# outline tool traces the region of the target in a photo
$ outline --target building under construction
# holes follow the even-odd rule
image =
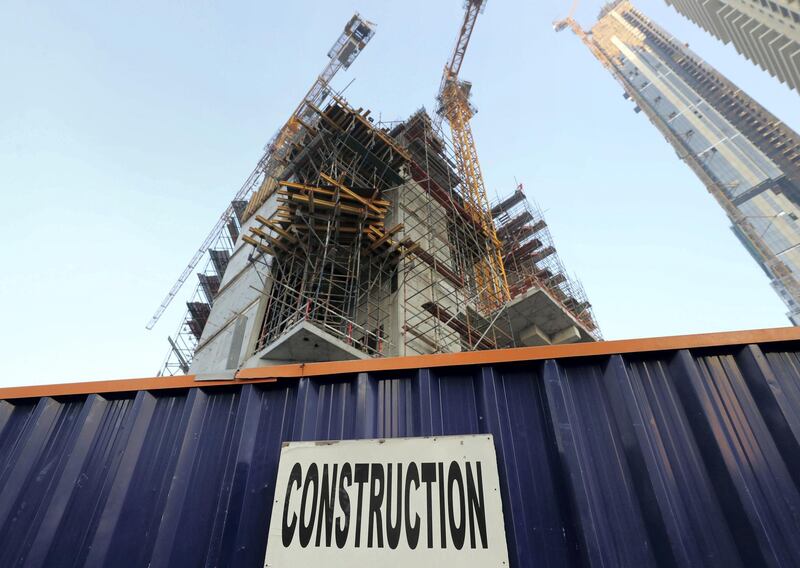
[[[520,186],[497,203],[488,203],[468,122],[475,110],[469,103],[470,84],[456,78],[475,18],[485,2],[469,2],[455,54],[445,70],[436,115],[421,109],[403,122],[375,123],[369,110],[352,107],[328,85],[335,70],[348,66],[373,35],[372,25],[355,15],[329,54],[331,62],[267,149],[266,154],[226,214],[209,247],[209,259],[179,332],[173,338],[162,374],[214,372],[284,362],[352,359],[591,341],[600,335],[583,290],[563,269],[542,213],[528,202]],[[450,137],[440,123],[449,123]]]
[[[635,113],[643,111],[703,183],[730,219],[733,232],[768,276],[771,284],[788,308],[787,315],[794,325],[800,325],[800,136],[770,112],[627,1],[616,1],[605,6],[591,30],[585,31],[570,17],[555,23],[556,31],[570,27],[623,88],[625,98],[632,101]]]

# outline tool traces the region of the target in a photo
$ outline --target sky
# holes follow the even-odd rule
[[[0,173],[4,273],[0,281],[0,386],[147,376],[155,376],[167,352],[166,337],[178,329],[185,307],[180,296],[152,331],[144,329],[148,320],[260,157],[264,145],[290,114],[326,63],[326,53],[354,10],[377,24],[377,34],[349,70],[334,80],[353,106],[367,108],[384,120],[403,120],[420,107],[432,108],[442,69],[452,49],[463,14],[462,0],[419,1],[336,0],[161,2],[30,2],[7,0],[0,5]],[[758,266],[735,238],[721,209],[655,128],[622,97],[622,89],[571,32],[553,33],[552,21],[567,14],[568,1],[490,0],[476,27],[460,76],[473,82],[473,131],[490,196],[510,194],[518,181],[544,211],[563,263],[583,282],[606,340],[786,326],[785,309]],[[636,5],[793,128],[800,131],[798,95],[672,10],[661,0],[640,0]],[[583,1],[575,17],[588,28],[603,3]]]

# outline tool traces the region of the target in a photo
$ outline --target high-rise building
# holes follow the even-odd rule
[[[791,88],[800,91],[800,1],[796,0],[664,0],[680,13],[725,43],[732,43],[737,51]]]
[[[599,335],[590,307],[579,285],[566,276],[541,213],[529,203],[520,189],[491,207],[512,299],[500,306],[487,305],[479,268],[484,264],[486,235],[466,208],[451,149],[423,110],[403,122],[387,125],[370,122],[369,113],[353,109],[338,96],[310,119],[277,184],[253,196],[246,208],[240,208],[231,251],[215,250],[196,297],[189,303],[189,315],[173,345],[165,372],[202,373],[279,363],[339,360],[593,341]]]
[[[775,290],[787,305],[789,318],[796,325],[800,325],[800,154],[800,136],[763,107],[625,0],[604,6],[596,24],[586,33],[570,18],[556,23],[556,30],[570,27],[624,88],[625,97],[633,101],[635,112],[644,112],[701,180],[729,217],[733,231],[767,274]]]
[[[203,373],[278,363],[339,360],[589,341],[598,338],[598,330],[580,285],[566,277],[543,217],[519,189],[491,207],[511,298],[501,306],[486,305],[486,285],[478,271],[485,261],[487,235],[465,205],[451,149],[423,110],[403,122],[388,125],[372,123],[369,113],[353,109],[338,96],[306,122],[279,181],[235,208],[238,214],[227,238],[232,249],[214,248],[195,297],[188,303],[188,316],[173,343],[164,373],[183,372]]]
[[[450,124],[453,143],[423,109],[404,121],[377,123],[368,110],[354,109],[330,87],[329,78],[340,68],[346,68],[373,35],[372,25],[355,15],[329,53],[330,61],[292,116],[268,146],[265,155],[223,219],[222,230],[209,248],[210,257],[177,335],[170,339],[170,352],[161,374],[220,372],[279,363],[340,360],[594,341],[600,334],[580,284],[566,276],[541,213],[528,202],[520,186],[505,199],[488,203],[470,129],[464,128],[474,110],[469,103],[470,83],[458,79],[456,64],[447,66],[440,111]],[[473,23],[485,1],[469,1],[464,21]],[[458,41],[455,55],[461,60],[467,41]]]

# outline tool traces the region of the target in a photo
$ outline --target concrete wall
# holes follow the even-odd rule
[[[460,295],[447,280],[427,264],[412,254],[405,257],[398,274],[401,291],[400,305],[398,307],[401,333],[405,339],[401,343],[401,354],[406,355],[434,353],[437,347],[442,351],[461,351],[460,336],[422,308],[423,304],[433,301],[451,313],[455,313],[464,308],[464,302],[459,300]],[[399,212],[405,227],[398,239],[410,239],[417,243],[440,262],[455,272],[456,268],[451,255],[446,213],[441,205],[434,201],[420,185],[412,180],[401,187],[399,198]],[[402,333],[403,325],[422,334],[422,339],[409,331]]]
[[[191,373],[213,372],[240,367],[242,363],[248,359],[253,350],[260,330],[265,287],[264,265],[255,265],[247,260],[254,247],[245,243],[239,237],[222,280],[220,290],[215,299],[190,369]],[[277,194],[273,194],[258,210],[258,214],[268,218],[277,208]],[[259,224],[253,216],[244,223],[241,234],[249,234],[249,228]]]

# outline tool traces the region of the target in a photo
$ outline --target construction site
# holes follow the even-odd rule
[[[336,72],[349,67],[375,34],[374,25],[355,14],[329,52],[329,62],[290,117],[267,146],[264,155],[147,327],[152,327],[184,282],[196,272],[198,281],[181,326],[173,338],[161,374],[206,373],[270,364],[423,354],[593,341],[601,336],[581,284],[567,275],[540,209],[531,203],[520,185],[495,202],[489,201],[469,122],[476,111],[470,100],[471,83],[459,78],[459,71],[477,18],[486,1],[468,1],[452,58],[446,64],[433,113],[422,108],[402,122],[375,122],[369,109],[355,108],[330,86]]]
[[[185,309],[158,376],[0,387],[0,566],[196,566],[485,568],[582,567],[800,567],[800,327],[604,341],[585,291],[563,266],[546,217],[522,183],[488,192],[483,173],[514,163],[506,145],[482,169],[472,130],[474,88],[459,73],[485,0],[466,0],[457,40],[428,108],[415,101],[394,121],[380,119],[388,111],[349,102],[331,81],[353,64],[375,35],[375,25],[356,14],[347,21],[319,75],[269,142],[252,172],[220,216],[148,323],[151,330],[172,304]],[[570,14],[554,23],[556,31],[571,29],[625,90],[616,102],[643,111],[723,207],[736,234],[771,277],[774,288],[800,305],[800,137],[626,1],[604,6],[597,23],[586,32]],[[676,311],[686,299],[634,271],[618,241],[586,230],[625,294],[641,284],[649,303],[629,302],[646,318],[657,319],[656,304]],[[50,378],[52,371],[40,364],[40,328],[55,324],[28,316],[38,334],[28,337],[17,321],[9,329],[38,351],[23,366]],[[583,185],[571,199],[604,223],[617,222],[587,200],[602,187]],[[82,343],[71,337],[46,360],[64,373],[65,353]],[[95,320],[108,335],[117,320],[102,312]],[[84,341],[86,367],[102,345]],[[49,293],[55,270],[40,261]],[[649,247],[646,262],[661,262],[661,249]],[[102,188],[121,210],[125,195]],[[644,195],[651,180],[630,175]],[[686,269],[679,275],[697,286],[698,275]],[[670,217],[671,240],[684,228]],[[106,228],[100,224],[87,227],[93,239]],[[112,335],[110,341],[132,352],[131,345]],[[7,370],[3,381],[17,381],[17,370]],[[285,28],[292,37],[311,26]],[[88,316],[69,329],[93,325]],[[175,27],[162,32],[175,44]],[[96,49],[86,63],[95,70]],[[264,18],[251,19],[262,33]],[[73,301],[86,312],[84,296]]]

